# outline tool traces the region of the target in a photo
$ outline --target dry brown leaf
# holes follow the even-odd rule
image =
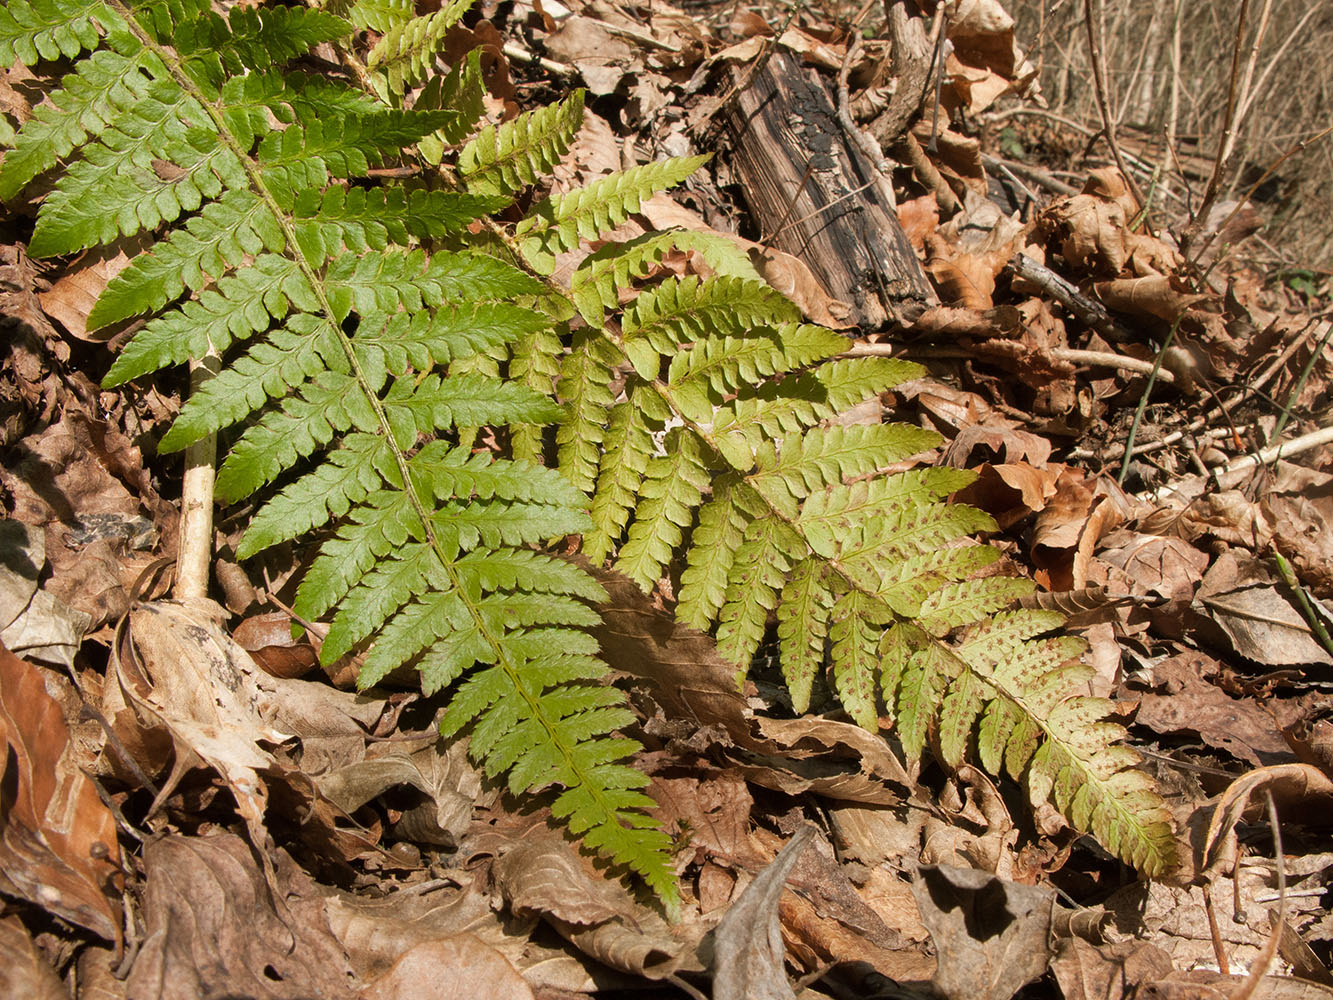
[[[396,805],[403,813],[394,828],[396,834],[414,842],[455,848],[467,830],[474,808],[493,797],[493,792],[483,796],[481,775],[468,760],[465,741],[446,742],[442,739],[427,739],[424,746],[415,748],[392,744],[376,744],[367,758],[319,776],[316,783],[321,792],[348,814],[392,788],[413,788],[423,800],[414,806]]]
[[[502,955],[518,971],[531,989],[573,993],[592,992],[597,986],[580,959],[569,953],[573,949],[557,949],[531,937],[535,919],[521,920],[495,911],[487,895],[474,887],[457,888],[436,882],[405,887],[378,899],[324,888],[326,912],[331,931],[339,940],[355,973],[365,982],[381,977],[406,951],[467,935],[477,939]]]
[[[1037,69],[1026,60],[1014,40],[1014,20],[997,0],[960,0],[948,21],[948,36],[953,45],[952,62],[961,67],[973,67],[966,82],[950,78],[950,85],[960,96],[971,114],[978,114],[1000,96],[1009,93],[1023,93],[1036,79]],[[986,71],[983,78],[978,71]]]
[[[526,981],[499,952],[469,933],[418,944],[403,954],[383,976],[368,985],[359,996],[359,1000],[494,1000],[498,998],[517,1000],[532,1000],[533,994]]]
[[[273,892],[245,842],[232,834],[219,833],[209,836],[168,836],[145,843],[143,853],[146,883],[143,903],[146,934],[127,981],[129,995],[174,1000],[244,996],[260,1000],[300,1000],[314,996],[336,1000],[355,996],[353,975],[324,915],[324,903],[313,884],[285,853],[279,851],[276,868],[279,892]]]
[[[808,64],[835,71],[840,70],[845,60],[846,46],[830,44],[807,31],[794,27],[789,27],[779,39],[779,45],[802,56],[802,61]]]
[[[659,804],[654,814],[665,830],[678,829],[687,835],[688,845],[696,851],[696,858],[705,853],[724,863],[739,866],[757,865],[761,860],[749,837],[750,813],[753,801],[746,785],[738,776],[722,772],[701,777],[655,777],[645,791]]]
[[[1192,306],[1206,299],[1206,295],[1191,292],[1181,279],[1165,275],[1151,275],[1142,277],[1123,278],[1096,283],[1094,287],[1099,298],[1109,307],[1130,315],[1155,318],[1174,323]]]
[[[1174,971],[1170,957],[1152,943],[1131,941],[1096,946],[1076,936],[1062,940],[1051,968],[1066,1000],[1123,1000],[1142,995],[1141,990],[1161,980]]]
[[[116,978],[123,959],[111,948],[87,947],[79,952],[76,968],[78,987],[77,1000],[129,1000],[123,978]]]
[[[750,260],[768,284],[795,304],[810,322],[834,329],[848,328],[851,306],[830,296],[804,262],[782,251],[767,247],[751,246],[749,252]]]
[[[566,839],[552,833],[532,834],[507,846],[494,865],[494,878],[498,889],[515,912],[550,916],[567,924],[587,926],[618,918],[632,918],[635,912],[635,906],[620,886],[591,875]]]
[[[1018,429],[1011,421],[992,418],[984,424],[974,423],[961,427],[944,451],[941,462],[959,468],[968,468],[980,463],[972,453],[983,446],[1004,463],[1015,463],[1026,460],[1031,465],[1040,468],[1045,466],[1052,450],[1049,439]]]
[[[1048,249],[1058,251],[1073,270],[1080,274],[1093,273],[1108,276],[1119,275],[1129,258],[1131,248],[1126,227],[1127,223],[1125,211],[1120,205],[1092,195],[1080,194],[1052,204],[1041,217],[1038,232],[1049,233],[1055,243],[1048,243]]]
[[[1121,528],[1103,539],[1104,549],[1097,554],[1100,560],[1121,570],[1135,595],[1155,595],[1171,600],[1192,600],[1208,562],[1208,554],[1179,539],[1140,534]]]
[[[1032,514],[1045,510],[1049,500],[1057,495],[1057,483],[1065,466],[1036,467],[1026,462],[996,464],[984,463],[977,468],[978,480],[957,494],[956,500],[984,510],[995,518],[1002,531]]]
[[[0,647],[0,738],[4,747],[5,791],[0,800],[0,890],[23,899],[120,946],[122,922],[117,886],[120,856],[115,820],[92,783],[78,768],[62,708],[47,691],[41,670]]]
[[[71,666],[91,623],[91,616],[70,608],[46,590],[39,588],[38,581],[45,567],[45,532],[14,520],[0,520],[0,645],[25,658],[46,663]]]
[[[906,237],[914,249],[919,253],[923,251],[927,237],[931,236],[939,226],[940,214],[939,206],[934,193],[930,192],[919,197],[901,202],[898,207],[897,217]]]
[[[233,631],[232,637],[256,662],[264,671],[275,677],[286,678],[302,677],[318,664],[318,654],[306,635],[298,639],[292,636],[292,618],[285,612],[279,611],[253,615],[240,622]]]
[[[1333,665],[1333,657],[1316,637],[1294,597],[1286,587],[1276,582],[1267,567],[1256,560],[1237,557],[1233,550],[1220,557],[1204,576],[1195,596],[1194,610],[1199,617],[1195,624],[1213,644],[1230,647],[1248,659],[1271,666],[1289,666],[1312,663]]]
[[[540,916],[579,950],[609,967],[656,981],[685,968],[699,969],[694,953],[705,928],[698,925],[669,927],[656,910],[634,903],[620,883],[594,875],[567,839],[554,832],[530,832],[520,839],[504,842],[493,868],[496,887],[513,913]]]
[[[130,590],[144,568],[174,550],[177,515],[152,489],[149,473],[138,448],[112,428],[70,406],[61,421],[16,448],[19,460],[7,469],[0,468],[0,480],[14,499],[13,519],[46,529],[46,556],[52,564],[52,576],[46,587],[59,600],[92,616],[91,628],[118,619],[128,608]],[[152,512],[154,521],[143,515],[140,502]],[[126,487],[127,482],[135,487],[138,499]]]
[[[709,745],[722,739],[751,743],[749,706],[736,684],[736,667],[718,654],[713,638],[680,623],[672,616],[654,608],[636,584],[622,575],[598,568],[592,571],[610,596],[601,609],[602,623],[593,630],[607,661],[648,683],[652,697],[664,708],[667,720],[683,720],[680,736],[702,735]]]
[[[1051,959],[1050,943],[1054,895],[1050,890],[1015,883],[972,869],[943,866],[921,866],[912,884],[923,922],[929,929],[940,960],[933,984],[935,992],[948,1000],[1008,1000],[1024,985],[1043,975]]]
[[[217,772],[229,787],[256,846],[267,841],[265,815],[271,794],[281,796],[284,814],[298,823],[301,838],[331,858],[354,858],[379,853],[372,840],[320,793],[308,776],[291,768],[261,744],[282,744],[299,734],[311,751],[312,761],[329,759],[328,744],[363,746],[366,733],[384,715],[384,705],[322,684],[270,677],[218,626],[227,613],[211,601],[163,602],[137,606],[117,636],[103,697],[103,710],[144,769],[155,772],[165,763],[160,743],[165,732],[175,749],[173,770],[161,790],[156,805],[164,802],[187,771],[202,762]]]
[[[18,1000],[68,1000],[69,995],[60,979],[35,944],[27,929],[16,916],[0,917],[0,995]]]
[[[723,917],[714,933],[713,1000],[795,1000],[795,994],[787,980],[784,969],[784,952],[779,917],[779,903],[789,873],[815,834],[815,828],[807,823],[797,831],[769,865],[757,876]]]
[[[87,331],[87,319],[97,299],[110,281],[130,264],[130,257],[122,245],[90,252],[53,284],[49,290],[38,295],[43,308],[48,315],[62,324],[71,335],[80,340],[103,343],[117,327],[106,327],[91,334]],[[129,246],[130,253],[138,253],[142,246]]]
[[[993,267],[992,262],[984,257],[967,253],[949,254],[939,237],[930,240],[932,255],[925,265],[925,270],[931,277],[942,302],[947,306],[978,311],[988,310],[994,305],[995,278],[1000,268]]]
[[[606,95],[614,93],[627,72],[640,71],[643,67],[643,53],[639,46],[627,40],[602,21],[574,14],[563,22],[558,29],[545,39],[544,46],[547,54],[552,58],[573,65],[578,69],[591,93],[595,95]]]
[[[1255,699],[1235,699],[1218,687],[1205,681],[1202,675],[1211,662],[1204,654],[1184,652],[1152,665],[1153,692],[1140,695],[1136,723],[1160,734],[1195,733],[1209,746],[1224,751],[1254,766],[1280,763],[1291,760],[1291,751],[1279,734],[1272,716]]]
[[[176,746],[176,778],[196,758],[216,770],[228,784],[256,845],[266,843],[264,817],[268,796],[267,787],[258,772],[277,765],[272,754],[259,746],[260,741],[280,745],[292,736],[274,727],[263,712],[256,675],[261,673],[251,658],[222,632],[219,624],[228,614],[210,601],[190,602],[157,602],[138,606],[125,621],[113,651],[106,690],[108,716],[126,718],[119,706],[129,706],[145,728],[167,730]],[[161,761],[140,761],[144,767],[160,766]],[[167,795],[173,781],[162,790]]]

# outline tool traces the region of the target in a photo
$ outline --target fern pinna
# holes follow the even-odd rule
[[[359,682],[365,687],[411,662],[429,693],[451,688],[444,730],[470,728],[472,752],[516,791],[558,786],[554,809],[586,842],[638,872],[670,905],[676,899],[665,836],[647,818],[642,776],[620,763],[638,746],[613,734],[630,720],[587,633],[601,589],[586,573],[533,547],[575,532],[589,560],[614,563],[646,589],[680,562],[679,617],[717,634],[719,646],[743,671],[773,620],[795,709],[805,711],[815,673],[826,668],[849,715],[873,731],[883,708],[913,758],[930,746],[951,766],[972,751],[991,772],[1008,771],[1126,859],[1151,873],[1170,863],[1171,837],[1158,800],[1100,701],[1081,695],[1077,643],[1047,636],[1060,622],[1046,613],[1003,610],[1027,585],[1007,577],[975,577],[996,553],[967,539],[992,525],[982,513],[944,500],[972,477],[940,467],[883,475],[885,468],[935,444],[934,434],[904,425],[842,426],[834,417],[920,371],[892,359],[839,359],[845,339],[809,323],[763,281],[743,252],[718,235],[673,230],[605,244],[580,262],[566,290],[549,281],[557,255],[606,236],[655,191],[684,180],[703,158],[652,162],[536,203],[511,230],[487,218],[552,169],[580,125],[581,94],[468,136],[483,108],[475,56],[435,77],[435,48],[465,2],[418,19],[398,0],[329,4],[324,12],[282,7],[236,8],[224,22],[203,0],[13,0],[0,14],[0,56],[76,59],[73,70],[19,133],[0,170],[0,196],[9,197],[78,149],[42,208],[29,248],[36,254],[64,254],[164,225],[167,233],[108,286],[89,319],[93,327],[157,312],[118,357],[110,385],[217,350],[228,365],[184,406],[161,447],[171,451],[234,423],[246,425],[219,471],[218,492],[232,500],[265,491],[239,555],[335,524],[300,587],[297,612],[311,620],[333,612],[324,659],[370,642]],[[371,92],[281,69],[313,43],[343,39],[354,24],[383,35],[359,72]],[[438,189],[364,178],[408,149],[440,168]],[[657,264],[669,250],[692,250],[707,262],[708,277],[657,278]],[[505,429],[510,459],[470,448],[481,425]],[[542,466],[542,426],[555,421],[559,471]]]

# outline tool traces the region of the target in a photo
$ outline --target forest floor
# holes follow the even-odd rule
[[[588,116],[556,183],[568,189],[635,162],[708,150],[720,154],[679,190],[654,197],[633,220],[639,232],[681,224],[752,239],[808,319],[842,327],[852,353],[912,358],[928,372],[880,400],[879,412],[938,431],[946,442],[926,460],[979,472],[960,498],[993,516],[1004,569],[1038,583],[1034,605],[1063,612],[1086,643],[1090,693],[1108,700],[1171,810],[1182,868],[1142,879],[1047,807],[1033,812],[1018,786],[972,767],[905,769],[889,743],[832,710],[792,719],[772,664],[758,664],[742,696],[709,637],[670,623],[666,590],[649,598],[610,576],[603,645],[611,660],[692,692],[693,719],[633,696],[658,820],[674,835],[685,908],[676,924],[570,845],[548,813],[504,794],[433,728],[437,705],[405,689],[374,698],[354,693],[355,660],[322,674],[309,638],[294,639],[285,600],[305,553],[291,549],[260,567],[231,559],[245,513],[219,512],[213,609],[168,602],[179,517],[180,464],[151,451],[179,408],[184,378],[109,392],[97,385],[119,345],[86,333],[86,316],[115,262],[92,255],[52,266],[25,255],[31,216],[9,215],[0,230],[0,728],[7,745],[0,799],[0,991],[11,997],[562,998],[605,996],[1038,998],[1332,997],[1333,646],[1328,636],[1333,579],[1333,359],[1328,289],[1279,281],[1254,263],[1264,206],[1222,204],[1191,225],[1207,177],[1162,176],[1145,212],[1106,150],[1048,116],[994,3],[972,35],[957,30],[936,117],[929,99],[910,128],[928,169],[891,168],[897,220],[928,278],[928,297],[872,330],[848,322],[869,306],[830,295],[823,278],[838,262],[807,260],[782,242],[788,218],[758,218],[712,121],[726,112],[727,73],[751,74],[781,51],[818,72],[836,106],[839,75],[850,82],[844,110],[869,123],[891,102],[890,43],[817,12],[769,18],[738,8],[570,2],[483,8],[457,45],[489,45],[492,114],[503,115],[588,87]],[[243,676],[254,705],[217,694],[224,676]],[[22,115],[23,83],[12,75],[0,92],[10,115]],[[730,737],[762,732],[764,754]]]

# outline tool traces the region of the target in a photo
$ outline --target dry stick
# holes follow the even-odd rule
[[[1219,489],[1231,489],[1237,487],[1251,470],[1259,466],[1285,459],[1333,442],[1333,426],[1321,428],[1299,437],[1267,446],[1256,454],[1252,453],[1237,458],[1223,468],[1213,470],[1213,476]],[[1181,491],[1182,486],[1170,486],[1140,494],[1139,499],[1160,500],[1168,498]]]
[[[1131,194],[1142,208],[1146,206],[1146,202],[1137,184],[1125,163],[1115,133],[1115,123],[1111,115],[1105,86],[1101,61],[1102,54],[1094,23],[1092,0],[1084,0],[1085,25],[1087,33],[1097,101],[1103,124],[1103,133],[1119,170]]]
[[[1280,155],[1263,173],[1259,178],[1246,192],[1244,197],[1238,200],[1236,205],[1220,225],[1214,228],[1190,258],[1191,263],[1199,259],[1219,233],[1223,231],[1242,210],[1257,191],[1275,172],[1283,162],[1333,132],[1333,125],[1329,125],[1314,135],[1300,141]],[[1201,207],[1200,217],[1205,213]]]
[[[1225,157],[1235,122],[1237,80],[1246,18],[1250,0],[1241,0],[1238,16],[1228,88],[1227,108],[1224,116],[1222,134],[1219,139],[1213,165],[1200,206],[1194,218],[1183,234],[1183,241],[1187,247],[1195,232],[1203,223],[1217,197],[1226,162]],[[1191,255],[1192,260],[1198,255]]]
[[[1080,189],[1062,181],[1043,170],[986,153],[982,153],[983,166],[1004,172],[1014,178],[1021,178],[1047,190],[1055,194],[1070,196],[1078,194]]]
[[[1247,116],[1251,105],[1264,90],[1270,77],[1295,39],[1300,36],[1305,26],[1313,16],[1321,11],[1325,5],[1324,0],[1312,5],[1283,41],[1271,58],[1255,84],[1247,93],[1238,116],[1243,119]]]
[[[1051,358],[1073,364],[1109,368],[1143,374],[1152,374],[1154,367],[1152,362],[1107,352],[1055,348],[1048,352]],[[842,355],[849,357],[895,357],[893,345],[880,343],[855,345]],[[976,351],[959,348],[928,348],[911,352],[917,356],[944,358],[970,358],[978,356]],[[1170,370],[1160,369],[1157,374],[1158,379],[1170,385],[1176,379]]]
[[[1252,382],[1252,386],[1256,391],[1261,390],[1284,368],[1291,357],[1305,342],[1310,332],[1318,323],[1317,318],[1311,318],[1301,330],[1279,354],[1273,362]]]
[[[854,33],[839,71],[837,83],[837,117],[849,141],[855,144],[871,163],[872,179],[864,188],[873,184],[882,201],[896,213],[898,207],[891,177],[892,167],[888,162],[879,143],[872,135],[858,127],[851,115],[848,82],[850,67],[860,46],[861,38],[860,33]]]
[[[1279,438],[1288,421],[1291,410],[1296,403],[1311,373],[1315,363],[1323,352],[1333,332],[1333,324],[1329,324],[1319,343],[1304,366],[1298,379],[1290,392],[1273,432],[1272,437]]]
[[[1185,0],[1176,0],[1171,45],[1171,86],[1167,122],[1165,128],[1165,139],[1167,152],[1178,164],[1177,139],[1180,99],[1180,91],[1183,11]],[[1181,179],[1188,194],[1188,182],[1181,171]],[[1172,194],[1171,186],[1168,182],[1165,189],[1168,194]]]
[[[1256,31],[1238,90],[1236,117],[1237,123],[1245,121],[1254,97],[1251,87],[1263,39],[1267,30],[1274,0],[1265,0]],[[1224,152],[1223,161],[1229,160],[1234,152],[1238,130],[1231,132],[1228,145]]]
[[[1135,334],[1115,321],[1103,305],[1085,296],[1071,283],[1053,271],[1021,253],[1014,256],[1006,266],[1015,274],[1037,285],[1062,305],[1072,314],[1108,339],[1120,343],[1131,342],[1136,339]]]
[[[940,5],[941,14],[940,27],[936,40],[935,64],[934,69],[935,83],[930,140],[927,145],[927,149],[932,155],[938,151],[938,132],[940,101],[943,81],[944,53],[947,37],[949,10],[948,5]]]
[[[173,593],[177,599],[206,598],[208,593],[213,537],[213,516],[216,446],[216,434],[210,434],[187,448],[182,490],[181,515],[176,577]],[[205,383],[221,370],[221,361],[216,351],[211,350],[203,358],[190,364],[191,396],[195,395]]]

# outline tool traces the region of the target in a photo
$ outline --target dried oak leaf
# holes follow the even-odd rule
[[[113,885],[120,869],[115,820],[90,780],[76,766],[61,706],[48,694],[39,668],[21,660],[0,645],[0,737],[5,749],[5,794],[0,800],[0,890],[27,900],[72,923],[119,944],[122,924],[120,902]]]

